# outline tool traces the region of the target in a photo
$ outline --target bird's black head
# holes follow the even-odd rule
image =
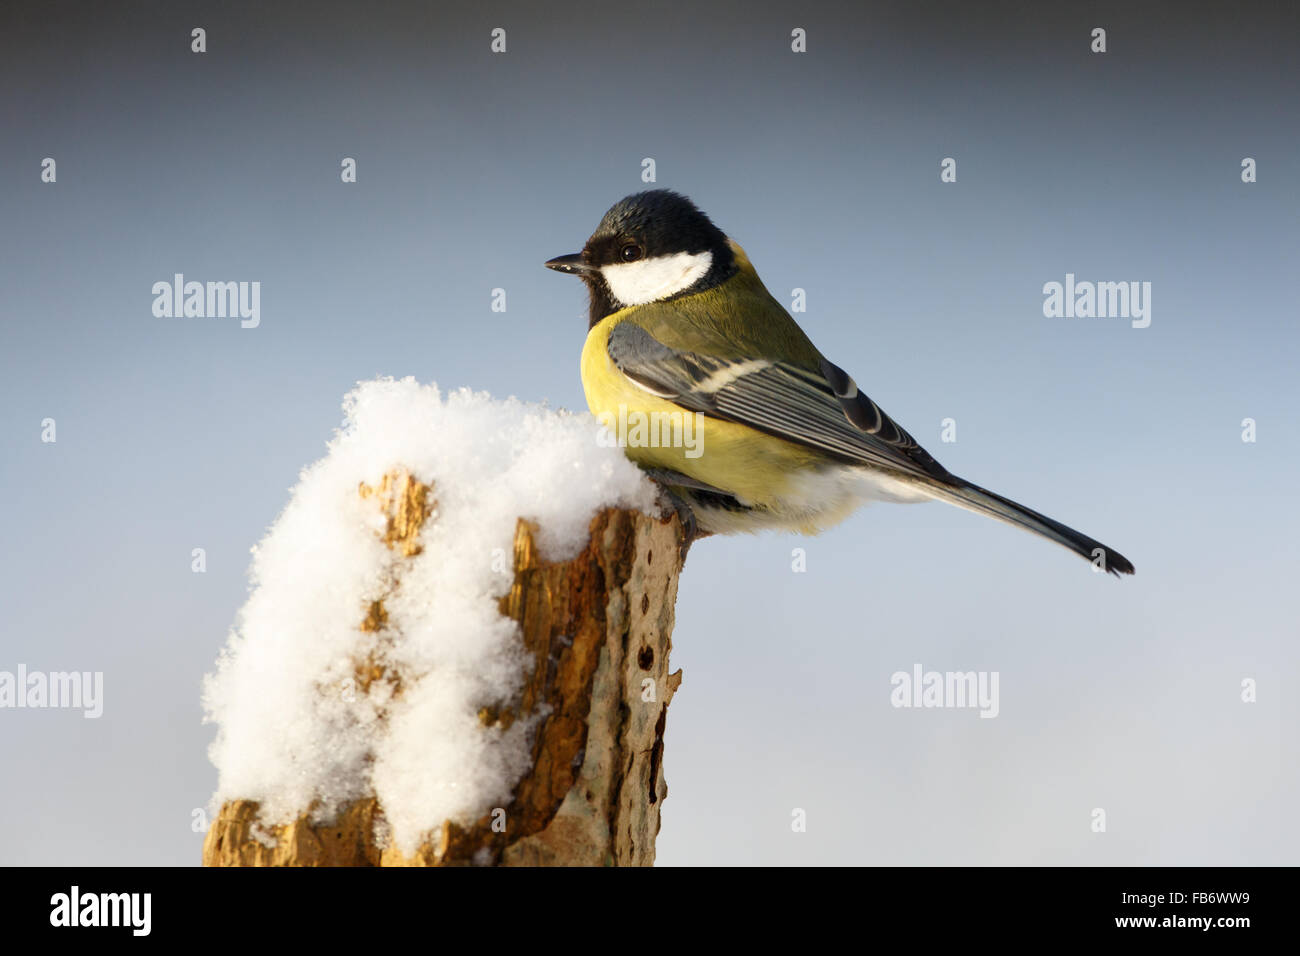
[[[734,255],[723,232],[687,198],[669,190],[653,190],[625,197],[608,210],[580,253],[554,258],[545,264],[552,269],[582,277],[591,295],[590,324],[594,326],[604,317],[622,308],[669,299],[715,286],[736,272]]]

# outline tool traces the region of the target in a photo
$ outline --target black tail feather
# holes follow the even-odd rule
[[[1061,545],[1080,555],[1100,569],[1115,575],[1134,574],[1134,565],[1117,551],[1065,525],[1015,502],[954,476],[952,484],[925,486],[935,496],[959,507],[989,516],[1040,535]]]

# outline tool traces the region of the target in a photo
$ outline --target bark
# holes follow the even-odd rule
[[[592,519],[587,547],[570,562],[546,563],[538,556],[534,527],[520,519],[514,540],[514,581],[499,610],[518,622],[532,665],[522,692],[505,707],[479,712],[488,726],[542,714],[534,736],[532,766],[516,786],[512,804],[465,827],[449,821],[430,834],[411,857],[377,841],[376,825],[382,830],[383,809],[373,797],[352,804],[326,824],[312,823],[310,811],[289,825],[262,826],[255,801],[237,800],[224,804],[204,843],[203,863],[210,866],[431,866],[475,864],[518,865],[652,865],[661,805],[667,793],[662,765],[666,709],[682,677],[667,670],[684,533],[679,521],[610,508]],[[389,516],[384,541],[406,559],[420,553],[419,531],[436,513],[435,490],[402,473],[387,476],[378,488],[361,486],[362,497],[374,498]],[[402,639],[389,631],[382,599],[359,611],[359,626],[385,640]],[[357,681],[363,688],[385,673],[372,659],[357,661]]]

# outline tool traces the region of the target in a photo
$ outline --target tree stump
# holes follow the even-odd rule
[[[666,787],[662,763],[666,709],[682,677],[667,670],[684,536],[678,517],[661,518],[611,508],[595,515],[585,549],[571,561],[547,563],[538,556],[534,527],[520,519],[514,539],[514,578],[509,592],[499,601],[501,613],[517,621],[531,663],[523,689],[508,706],[478,715],[483,724],[508,726],[513,720],[541,715],[534,734],[531,767],[515,786],[513,801],[465,827],[449,821],[425,837],[412,857],[378,842],[375,826],[383,822],[383,809],[373,797],[349,805],[328,823],[312,823],[310,811],[288,825],[262,825],[256,801],[234,800],[223,805],[204,842],[203,864],[215,866],[652,865]],[[404,473],[394,473],[377,488],[362,485],[361,495],[375,498],[389,516],[384,541],[408,559],[421,551],[417,535],[433,510],[433,490]],[[385,633],[386,616],[381,599],[364,610],[358,628]],[[384,672],[372,661],[357,661],[357,681],[363,688]]]

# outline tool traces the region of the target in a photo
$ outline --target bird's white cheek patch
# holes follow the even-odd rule
[[[601,267],[601,272],[613,296],[624,306],[641,305],[671,296],[690,287],[708,272],[712,262],[712,252],[705,251],[700,253],[679,253],[627,263],[617,263]]]

